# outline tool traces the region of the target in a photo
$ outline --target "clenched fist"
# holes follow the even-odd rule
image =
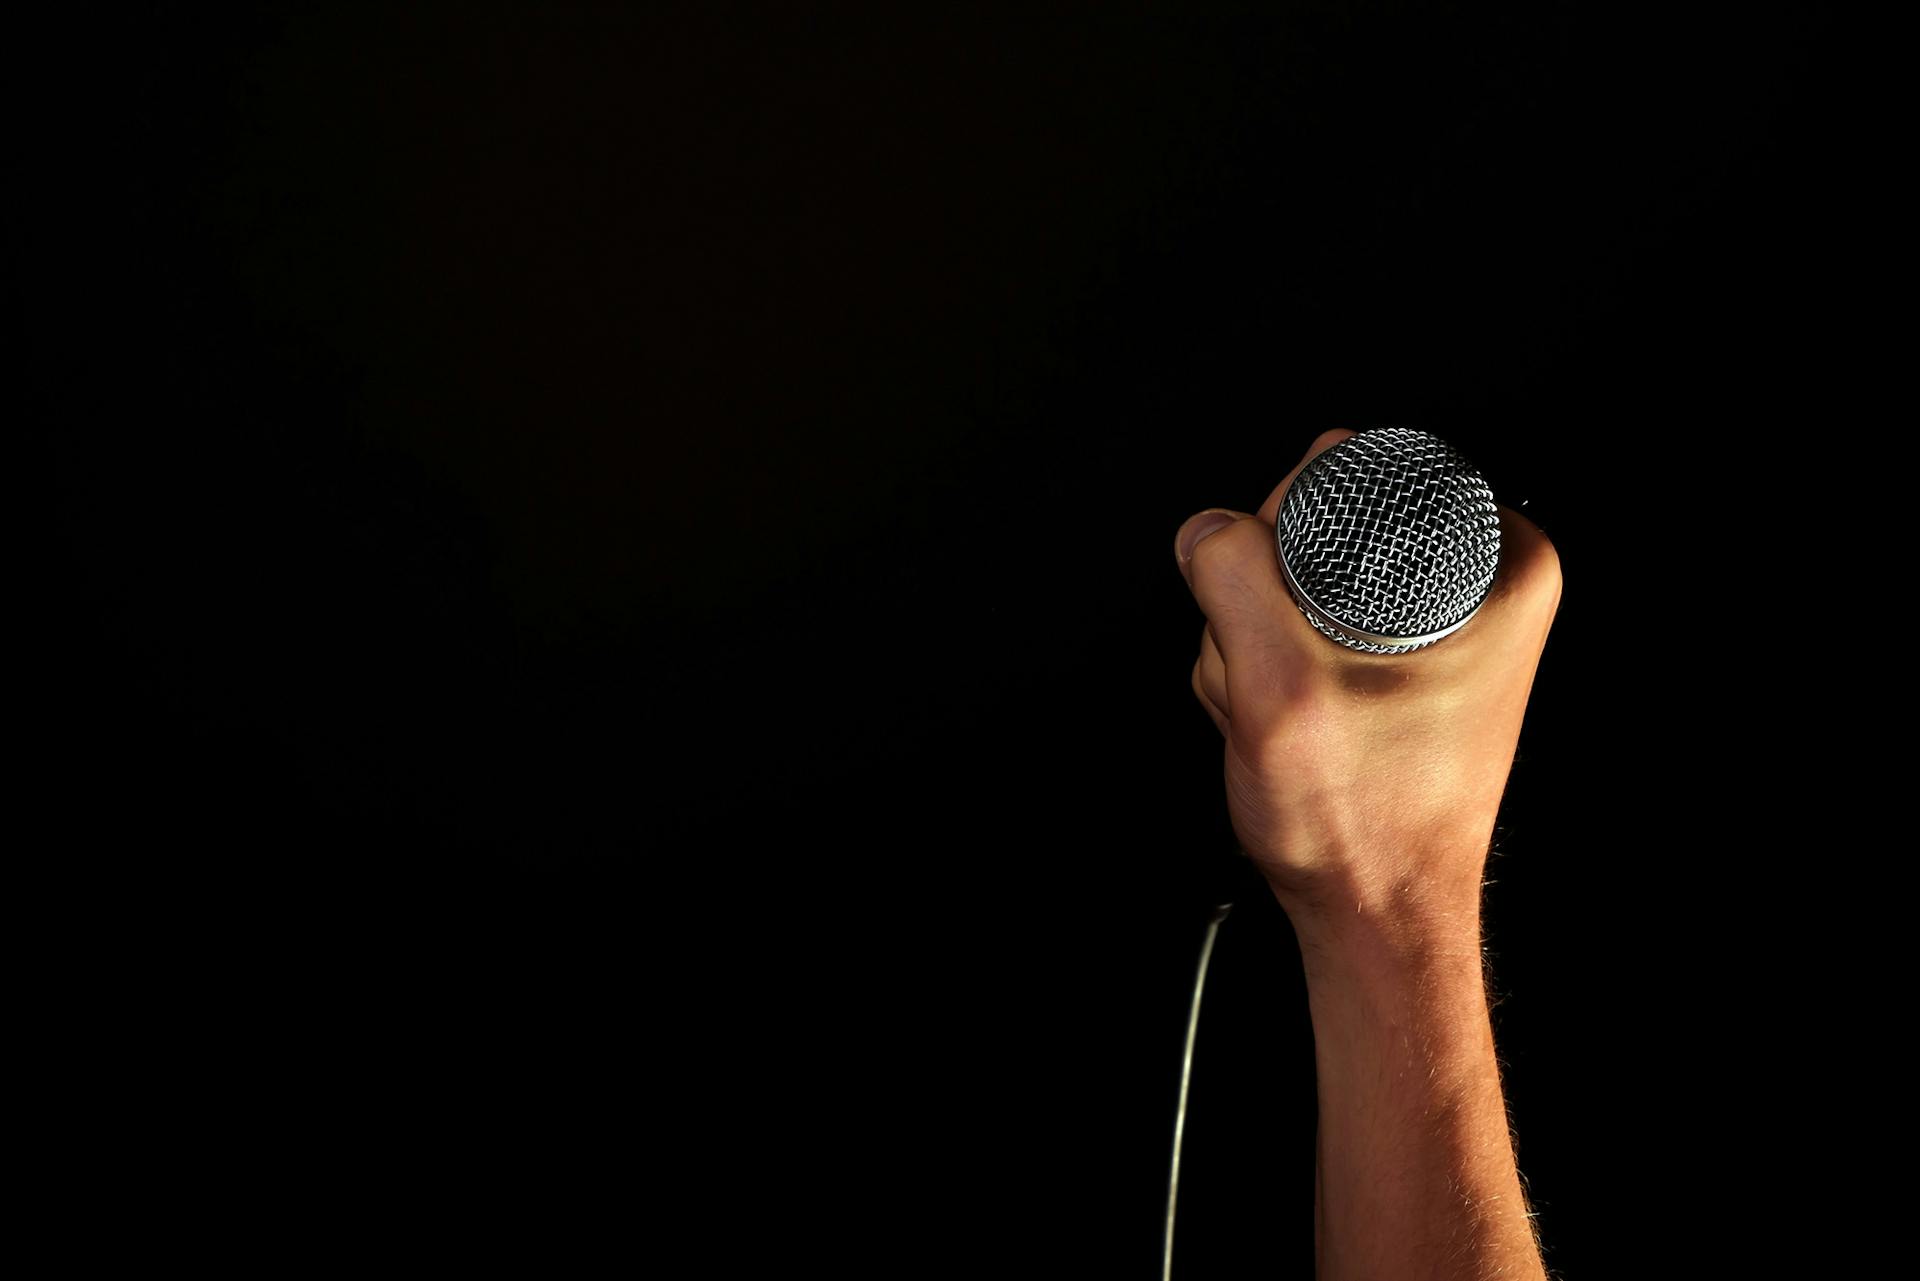
[[[1347,649],[1318,633],[1300,612],[1282,579],[1274,522],[1288,488],[1310,458],[1355,432],[1323,433],[1254,515],[1214,508],[1186,520],[1176,536],[1176,558],[1207,621],[1192,676],[1193,690],[1224,736],[1225,784],[1232,822],[1242,850],[1262,872],[1297,928],[1359,915],[1389,922],[1422,921],[1477,911],[1484,866],[1536,668],[1562,594],[1558,556],[1538,527],[1502,505],[1500,563],[1490,595],[1464,628],[1410,654],[1378,655]]]

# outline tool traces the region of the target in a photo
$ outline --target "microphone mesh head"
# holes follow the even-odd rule
[[[1435,642],[1465,623],[1486,599],[1494,582],[1500,547],[1500,518],[1490,486],[1469,460],[1433,433],[1402,426],[1365,429],[1319,453],[1302,468],[1283,500],[1276,522],[1282,572],[1303,614],[1317,630],[1351,649],[1380,654],[1405,653]]]

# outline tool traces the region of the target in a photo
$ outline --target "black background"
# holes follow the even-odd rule
[[[112,975],[88,1015],[117,1047],[84,1067],[132,1179],[189,1195],[147,1228],[211,1252],[419,1260],[593,1257],[692,1276],[801,1265],[855,1276],[1154,1276],[1187,990],[1208,904],[1232,896],[1194,1069],[1178,1277],[1311,1276],[1312,1043],[1289,925],[1232,860],[1216,732],[1187,687],[1202,621],[1171,558],[1180,521],[1207,505],[1253,510],[1324,429],[1406,422],[1446,435],[1555,541],[1566,582],[1498,828],[1486,910],[1508,1096],[1551,1267],[1573,1276],[1632,1275],[1651,1235],[1703,1213],[1766,1121],[1731,1098],[1818,998],[1773,946],[1782,897],[1805,901],[1789,852],[1825,848],[1828,798],[1851,786],[1773,654],[1714,630],[1777,614],[1780,576],[1848,557],[1775,496],[1844,429],[1854,244],[1852,120],[1832,102],[1831,32],[1792,6],[1657,22],[1603,5],[1321,3],[972,14],[657,5],[160,15],[89,33],[113,93],[71,100],[95,145],[62,153],[71,286],[47,318],[54,454],[37,688],[52,709],[24,780],[74,881],[58,906],[131,947],[67,960]]]

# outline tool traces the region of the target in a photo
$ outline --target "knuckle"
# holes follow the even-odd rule
[[[1560,557],[1552,544],[1543,537],[1533,550],[1526,568],[1526,573],[1533,587],[1542,595],[1557,600],[1561,593],[1563,578]]]
[[[1536,595],[1542,599],[1558,599],[1563,579],[1560,556],[1554,544],[1536,524],[1515,510],[1502,506],[1503,542],[1502,559],[1509,563],[1514,589],[1523,595]]]

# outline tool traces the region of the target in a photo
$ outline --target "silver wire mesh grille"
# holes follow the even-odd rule
[[[1489,485],[1471,462],[1437,435],[1413,428],[1381,427],[1362,431],[1319,453],[1301,470],[1284,499],[1276,521],[1280,554],[1301,612],[1316,629],[1347,647],[1373,653],[1404,653],[1430,644],[1474,614],[1491,590],[1501,549],[1498,510]]]

